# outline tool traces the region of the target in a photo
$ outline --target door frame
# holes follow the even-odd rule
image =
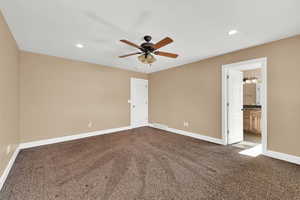
[[[228,143],[227,126],[228,122],[227,115],[227,99],[228,94],[227,87],[227,77],[228,69],[241,70],[250,70],[254,69],[261,68],[262,86],[261,90],[262,100],[261,104],[262,106],[262,119],[261,123],[262,135],[262,152],[265,153],[267,152],[267,59],[268,58],[265,57],[261,58],[255,59],[234,63],[230,64],[222,65],[222,136],[224,145],[227,145]]]
[[[130,106],[130,125],[132,128],[136,128],[141,127],[147,125],[149,121],[148,122],[149,118],[149,81],[147,79],[135,78],[132,77],[130,80],[130,102],[129,100]],[[134,117],[132,116],[134,116],[133,112],[134,114],[133,103],[134,105],[133,99],[134,83],[137,80],[142,80],[147,81],[148,85],[148,91],[147,89],[148,96],[147,94],[148,98],[148,101],[147,99],[148,104],[146,105],[148,105],[147,114],[147,124],[136,125],[134,122]]]

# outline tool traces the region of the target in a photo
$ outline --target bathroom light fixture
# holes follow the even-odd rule
[[[255,77],[251,78],[244,78],[243,80],[243,84],[250,84],[255,83],[259,83],[259,80]]]
[[[230,36],[234,35],[238,33],[238,30],[232,29],[234,30],[230,30],[228,33],[229,37]]]

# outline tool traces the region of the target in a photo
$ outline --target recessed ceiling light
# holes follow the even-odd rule
[[[230,30],[228,33],[228,35],[232,36],[233,35],[237,34],[239,32],[237,30],[233,29],[234,30]]]
[[[77,46],[75,47],[79,48],[83,48],[84,46],[84,45],[79,43],[75,45]]]

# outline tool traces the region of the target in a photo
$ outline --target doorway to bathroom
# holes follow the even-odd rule
[[[239,153],[252,156],[256,156],[266,151],[267,143],[267,119],[266,111],[267,107],[266,94],[267,89],[266,74],[267,61],[266,58],[261,58],[242,62],[225,65],[222,66],[222,131],[223,139],[225,144],[234,146],[243,150]]]

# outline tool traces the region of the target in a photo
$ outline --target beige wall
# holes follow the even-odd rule
[[[7,165],[10,158],[15,149],[19,142],[19,51],[16,43],[7,25],[0,10],[0,176],[2,175],[3,171]],[[11,148],[9,155],[7,153],[7,148],[10,144]]]
[[[130,77],[148,78],[146,74],[137,73],[123,70],[75,61],[49,56],[25,52],[21,52],[21,65],[20,69],[21,93],[21,110],[20,114],[21,120],[21,142],[25,142],[58,137],[97,130],[116,128],[130,125],[130,107],[127,100],[130,99]],[[93,124],[92,128],[87,127],[90,120]]]
[[[275,151],[300,156],[300,136],[299,132],[300,128],[300,94],[299,92],[300,80],[299,76],[300,72],[300,36],[294,37],[239,51],[189,64],[183,66],[154,73],[149,76],[150,84],[150,121],[165,124],[171,127],[198,133],[212,137],[221,138],[221,65],[257,58],[266,57],[268,58],[268,121],[268,149]],[[183,121],[189,121],[189,128],[183,128]]]

